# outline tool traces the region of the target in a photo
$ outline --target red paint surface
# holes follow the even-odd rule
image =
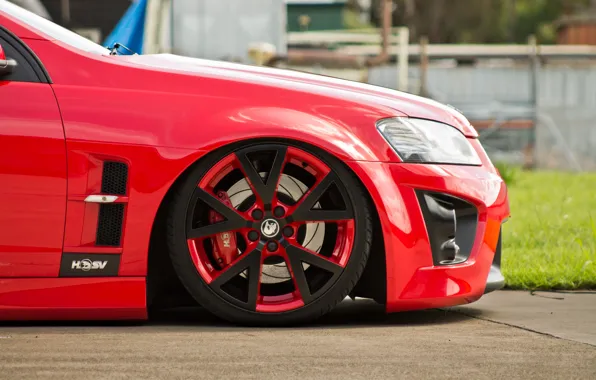
[[[472,138],[477,133],[459,113],[429,100],[361,84],[298,73],[167,56],[99,56],[79,51],[52,39],[0,12],[0,25],[16,34],[37,54],[47,71],[53,84],[0,83],[0,292],[0,318],[136,318],[144,316],[144,288],[149,240],[157,210],[174,181],[206,153],[230,143],[251,138],[282,137],[314,145],[345,161],[363,182],[372,197],[381,220],[387,260],[387,309],[391,311],[466,303],[481,296],[494,252],[499,224],[509,213],[506,189],[477,141],[471,139],[485,164],[481,167],[400,164],[399,158],[375,129],[377,119],[398,116],[422,117],[450,123]],[[442,191],[465,198],[479,207],[480,221],[473,254],[466,263],[451,267],[433,268],[428,240],[413,188]],[[84,196],[100,191],[101,159],[121,160],[130,166],[123,239],[118,251],[94,247],[97,205],[83,203]],[[121,253],[120,275],[136,278],[92,279],[57,278],[63,246],[68,252]]]
[[[100,320],[133,319],[143,320],[147,318],[145,299],[145,278],[54,278],[52,279],[0,279],[0,320],[72,320],[83,319]]]
[[[383,231],[386,254],[387,276],[387,311],[394,311],[446,306],[467,303],[480,297],[484,291],[488,274],[494,255],[501,223],[510,214],[506,187],[501,178],[485,167],[473,167],[449,165],[434,165],[371,163],[349,163],[370,191],[378,211]],[[430,245],[420,209],[413,189],[423,189],[439,191],[460,197],[476,205],[479,213],[479,222],[472,253],[466,262],[458,265],[433,267]]]
[[[64,134],[57,102],[49,84],[8,82],[0,80],[0,277],[42,277],[57,276],[62,247],[65,217],[67,176]]]

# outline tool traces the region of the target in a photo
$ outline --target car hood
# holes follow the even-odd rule
[[[319,94],[324,91],[325,95],[360,102],[365,101],[368,106],[377,106],[383,110],[390,109],[397,111],[397,115],[434,120],[456,127],[467,137],[478,137],[477,133],[465,116],[453,108],[430,99],[377,86],[325,76],[312,74],[296,71],[201,59],[168,54],[152,54],[150,55],[138,55],[118,56],[118,59],[137,65],[148,66],[156,70],[182,72],[198,76],[220,77],[224,79],[243,81],[263,85],[267,85]]]

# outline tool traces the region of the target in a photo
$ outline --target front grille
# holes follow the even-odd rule
[[[100,206],[96,237],[96,245],[101,246],[120,246],[121,241],[124,212],[124,204],[101,204]]]
[[[103,168],[101,190],[102,194],[125,195],[126,193],[128,178],[128,168],[125,163],[110,161],[104,161]]]

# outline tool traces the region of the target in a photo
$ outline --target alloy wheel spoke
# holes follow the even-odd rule
[[[302,262],[297,255],[290,254],[291,246],[287,246],[286,251],[287,255],[291,272],[293,277],[295,281],[296,286],[304,303],[307,304],[311,302],[313,298],[307,281],[305,272],[303,267]]]
[[[212,287],[220,288],[232,279],[248,269],[248,296],[246,304],[246,307],[251,310],[256,310],[261,272],[261,250],[257,248],[224,269],[222,273],[217,276],[211,284]]]
[[[252,151],[249,149],[239,151],[236,155],[241,165],[243,170],[256,194],[265,205],[271,205],[274,199],[283,168],[287,152],[287,147],[277,147],[275,156],[272,167],[267,177],[265,182],[246,155]]]
[[[192,227],[192,218],[189,219],[187,226],[187,239],[193,239],[202,238],[224,232],[237,230],[247,226],[247,221],[233,209],[223,203],[218,199],[204,190],[197,187],[196,192],[199,194],[197,200],[201,200],[210,207],[225,218],[225,220],[217,223],[195,228]]]
[[[307,193],[299,201],[297,206],[292,214],[293,221],[305,222],[306,221],[313,221],[328,222],[352,219],[354,217],[352,211],[348,208],[345,210],[335,210],[313,209],[314,205],[318,202],[320,198],[329,188],[334,182],[339,180],[331,173],[327,175],[320,181]],[[343,193],[344,200],[347,200]]]
[[[200,227],[190,229],[187,233],[187,239],[196,239],[203,238],[219,234],[225,232],[232,232],[239,229],[245,225],[239,225],[232,223],[228,221],[221,222]]]
[[[286,252],[294,279],[297,287],[304,302],[306,304],[312,301],[314,297],[310,290],[304,269],[302,264],[305,263],[325,270],[331,273],[334,277],[340,274],[343,268],[339,265],[317,254],[293,245],[288,245],[286,248]]]
[[[313,266],[321,268],[334,274],[340,273],[344,269],[340,265],[316,253],[294,245],[288,245],[286,248],[287,254],[291,259],[295,259]]]

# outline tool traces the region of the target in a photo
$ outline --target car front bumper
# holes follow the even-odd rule
[[[384,242],[387,286],[386,307],[388,312],[452,306],[476,301],[484,294],[504,287],[504,279],[500,271],[501,259],[501,225],[510,215],[506,185],[492,166],[435,165],[373,162],[351,162],[350,165],[371,193],[379,218]],[[449,237],[456,243],[457,249],[449,249]]]

